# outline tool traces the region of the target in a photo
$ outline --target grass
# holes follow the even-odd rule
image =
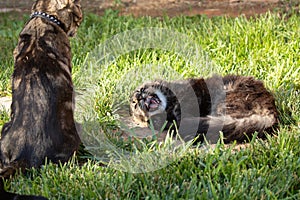
[[[19,175],[5,184],[10,191],[22,193],[43,195],[53,199],[210,199],[300,199],[300,97],[300,16],[296,13],[288,17],[270,13],[254,18],[247,19],[243,17],[233,18],[218,17],[210,19],[203,16],[167,18],[149,18],[120,17],[113,11],[109,11],[102,17],[87,13],[76,37],[71,40],[73,55],[73,77],[77,92],[77,108],[76,117],[84,126],[84,138],[90,151],[96,154],[96,160],[90,160],[82,165],[78,165],[78,158],[72,159],[69,163],[62,165],[47,164],[40,169],[31,169],[27,175]],[[252,141],[247,149],[236,152],[231,147],[227,148],[221,141],[212,149],[201,147],[191,149],[190,144],[178,145],[170,138],[163,144],[150,140],[134,140],[134,143],[113,139],[119,134],[114,131],[120,124],[119,110],[123,108],[131,91],[142,82],[156,78],[173,79],[201,76],[208,76],[214,73],[250,75],[263,80],[268,88],[275,93],[277,107],[280,112],[281,124],[277,136],[270,136],[264,141],[257,139]],[[13,68],[12,53],[17,41],[18,34],[27,18],[16,19],[11,15],[1,13],[0,24],[0,43],[3,48],[0,53],[0,96],[10,95],[10,78]],[[8,113],[0,112],[0,127],[8,120]]]

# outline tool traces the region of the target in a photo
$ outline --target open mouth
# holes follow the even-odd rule
[[[157,96],[148,96],[145,101],[144,103],[147,110],[151,112],[152,111],[153,111],[157,110],[159,106],[161,101],[160,100]]]

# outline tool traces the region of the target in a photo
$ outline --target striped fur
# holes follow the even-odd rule
[[[136,122],[140,124],[148,124],[152,120],[154,127],[159,130],[166,124],[165,129],[167,130],[171,127],[175,129],[174,123],[176,124],[179,134],[186,140],[192,139],[199,135],[199,140],[203,141],[205,136],[207,140],[213,143],[217,142],[220,136],[219,131],[223,132],[225,142],[228,143],[233,141],[242,142],[252,138],[254,133],[258,131],[258,137],[264,138],[266,132],[271,133],[277,125],[278,121],[278,115],[273,96],[264,86],[262,82],[251,77],[229,75],[224,77],[214,76],[207,79],[197,78],[171,82],[161,81],[157,81],[146,83],[139,87],[134,93],[131,98],[130,105],[130,112]],[[163,111],[147,109],[145,103],[158,102],[162,103],[163,101],[153,99],[158,98],[157,91],[165,95],[166,103],[166,107]],[[159,105],[150,105],[153,108]]]
[[[5,124],[1,132],[0,149],[0,176],[6,178],[12,175],[19,168],[23,169],[34,167],[39,167],[44,163],[46,158],[55,163],[67,161],[79,147],[81,142],[77,130],[73,115],[74,109],[74,96],[72,79],[71,74],[71,51],[69,37],[74,35],[82,19],[82,14],[79,2],[78,0],[37,0],[32,7],[32,12],[38,11],[47,13],[54,16],[62,22],[64,26],[59,26],[47,19],[40,17],[34,17],[28,21],[19,36],[19,41],[15,49],[14,54],[15,65],[12,80],[12,93],[11,120]]]

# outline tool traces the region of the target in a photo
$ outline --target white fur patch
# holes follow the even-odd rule
[[[157,110],[150,112],[149,111],[149,116],[151,116],[164,112],[167,106],[167,99],[165,95],[159,90],[156,90],[155,93],[157,95],[160,100],[161,101],[159,106]]]
[[[167,106],[167,101],[166,97],[161,91],[157,90],[155,92],[159,99],[160,99],[161,103],[161,109],[165,110]]]

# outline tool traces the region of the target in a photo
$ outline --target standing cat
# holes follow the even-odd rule
[[[79,0],[38,0],[33,4],[31,18],[26,24],[19,36],[19,41],[15,49],[14,54],[15,65],[12,80],[12,93],[11,120],[5,124],[1,132],[0,149],[0,176],[6,178],[13,174],[15,170],[41,166],[45,161],[46,158],[55,163],[68,161],[69,159],[78,148],[81,142],[75,125],[74,116],[74,92],[71,74],[71,51],[69,37],[74,35],[82,20],[82,13]]]
[[[214,76],[208,79],[198,78],[170,82],[164,81],[157,81],[145,83],[136,90],[131,97],[130,104],[130,113],[134,120],[141,125],[149,124],[151,122],[156,130],[163,128],[167,130],[171,128],[173,130],[178,129],[178,133],[186,139],[192,139],[196,136],[200,136],[198,140],[203,141],[204,136],[212,142],[216,142],[219,137],[219,131],[222,131],[224,136],[224,142],[228,143],[233,141],[242,142],[246,140],[251,139],[254,133],[258,131],[258,137],[264,137],[266,132],[271,132],[276,126],[278,122],[278,115],[274,99],[271,93],[267,91],[262,82],[251,77],[229,75],[224,77]]]

